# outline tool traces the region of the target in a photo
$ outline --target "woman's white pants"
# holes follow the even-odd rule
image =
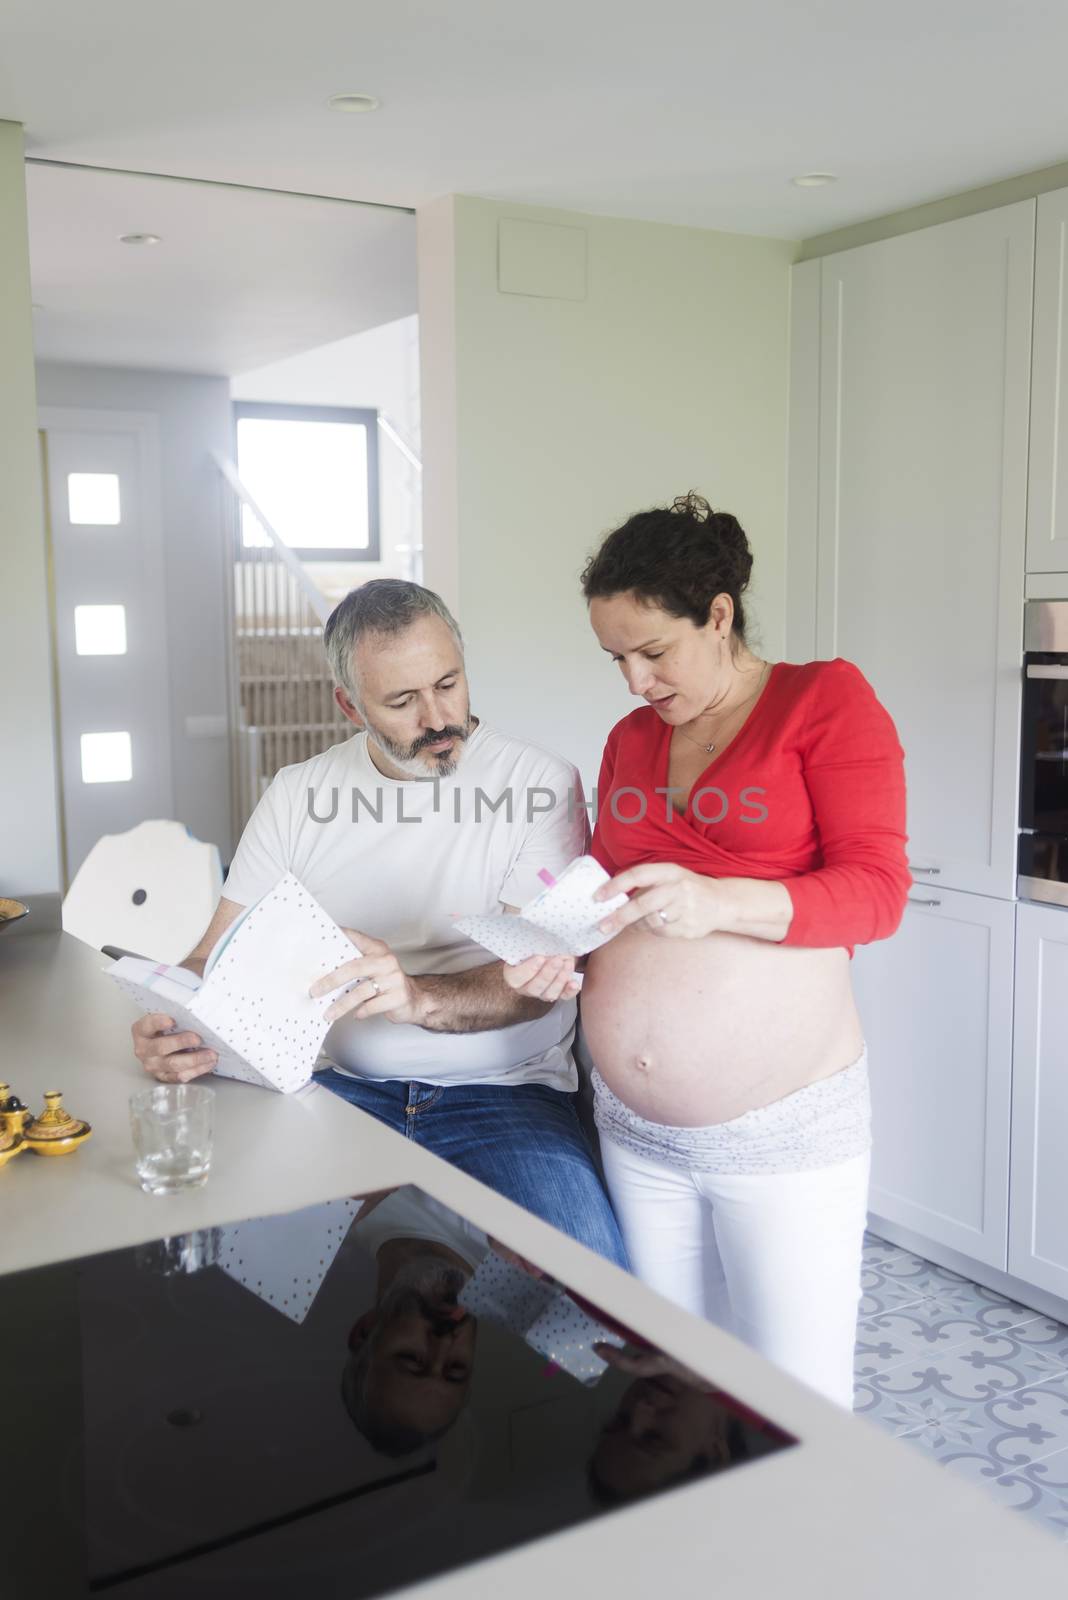
[[[852,1407],[853,1362],[870,1170],[870,1152],[825,1168],[797,1172],[723,1175],[678,1170],[619,1146],[602,1133],[601,1148],[607,1182],[634,1272],[658,1293],[731,1332],[803,1382],[844,1407]]]

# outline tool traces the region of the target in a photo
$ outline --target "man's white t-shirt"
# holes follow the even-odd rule
[[[454,928],[457,915],[498,913],[503,905],[521,906],[542,889],[541,869],[555,876],[588,846],[589,826],[576,768],[554,755],[478,725],[466,743],[458,768],[451,778],[391,780],[371,762],[363,732],[304,763],[284,768],[274,778],[244,830],[222,891],[225,899],[251,905],[291,871],[339,925],[386,941],[410,975],[460,973],[493,959]],[[555,1004],[543,1017],[503,1028],[463,1034],[438,1033],[376,1017],[362,1021],[341,1017],[327,1036],[323,1053],[342,1070],[366,1078],[413,1080],[435,1085],[543,1083],[567,1091],[578,1087],[571,1053],[577,1006],[571,1001]]]
[[[350,1233],[375,1257],[385,1243],[398,1239],[420,1239],[442,1244],[456,1253],[474,1269],[488,1253],[490,1247],[487,1235],[475,1225],[420,1190],[412,1187],[402,1187],[387,1195],[385,1199],[375,1204],[366,1216],[357,1218]]]

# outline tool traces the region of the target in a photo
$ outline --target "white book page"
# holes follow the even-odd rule
[[[618,895],[605,902],[595,902],[592,895],[611,879],[593,856],[582,856],[571,862],[556,881],[526,904],[521,915],[468,916],[456,919],[456,928],[512,966],[534,955],[584,955],[602,946],[613,936],[602,932],[598,924],[626,901],[626,895]]]
[[[305,1320],[318,1291],[347,1234],[361,1202],[354,1199],[341,1199],[314,1206],[286,1215],[243,1222],[221,1227],[219,1267],[232,1279],[299,1325]]]
[[[288,874],[248,912],[217,958],[189,1008],[202,1023],[226,1039],[231,1047],[273,1086],[287,1093],[308,1083],[329,1025],[324,1014],[339,992],[312,999],[307,990],[319,978],[360,954],[354,945],[293,875]]]
[[[220,1075],[266,1087],[274,1087],[188,1007],[200,986],[195,974],[187,973],[193,984],[187,986],[171,978],[172,968],[160,970],[147,961],[124,957],[103,970],[140,1008],[144,1014],[156,1012],[173,1017],[175,1024],[174,1032],[192,1032],[202,1037],[204,1047],[216,1052],[219,1058],[213,1071]],[[185,1000],[176,998],[183,988],[187,991]]]

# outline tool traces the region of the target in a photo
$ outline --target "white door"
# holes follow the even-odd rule
[[[1038,572],[1068,572],[1068,190],[1061,190],[1038,198],[1035,273],[1035,317],[1032,379],[1032,411],[1027,544],[1027,570]]]
[[[827,257],[822,262],[820,354],[820,454],[818,479],[817,654],[850,658],[864,671],[895,719],[906,754],[911,858],[917,871],[949,887],[1010,898],[1014,895],[1028,432],[1034,207],[1029,201]],[[790,533],[805,526],[795,511]]]
[[[1068,1299],[1068,909],[1020,904],[1017,913],[1016,972],[1014,1044],[1012,1167],[1009,1270],[1023,1280]]]
[[[56,655],[66,887],[99,836],[124,831],[143,820],[173,816],[170,756],[170,695],[166,648],[167,610],[163,575],[158,448],[154,416],[90,411],[44,410],[40,420],[44,433],[54,581]]]
[[[1014,905],[988,898],[919,886],[913,891],[901,928],[893,939],[858,949],[854,961],[855,990],[870,1057],[873,1106],[872,1213],[1002,1270],[1006,1268],[1012,1051]]]

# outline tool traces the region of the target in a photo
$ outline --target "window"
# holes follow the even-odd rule
[[[67,480],[69,522],[73,525],[90,525],[95,526],[118,525],[121,520],[119,476],[112,473],[69,473]]]
[[[379,512],[377,415],[374,410],[239,403],[235,407],[237,468],[243,483],[279,537],[306,561],[379,560]],[[243,542],[247,547],[270,543],[254,515],[246,506],[243,510]]]
[[[75,644],[77,655],[121,655],[127,652],[125,610],[124,605],[81,605],[74,608]]]
[[[81,762],[83,783],[123,782],[132,780],[132,744],[129,732],[101,732],[81,735]]]

